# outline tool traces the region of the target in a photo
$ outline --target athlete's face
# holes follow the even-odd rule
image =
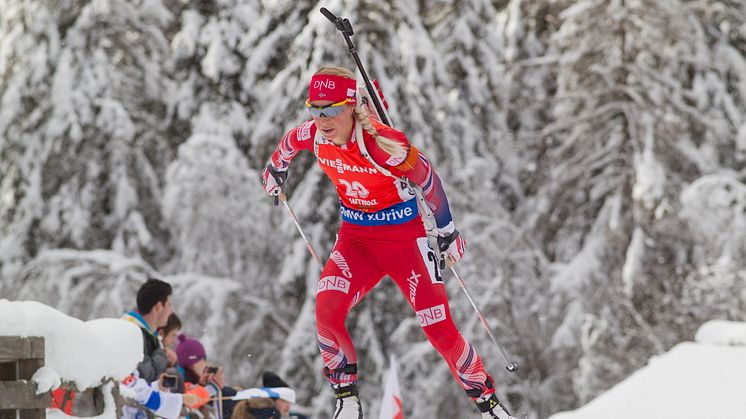
[[[320,129],[324,137],[339,145],[344,144],[349,140],[352,133],[353,121],[353,113],[354,105],[345,104],[342,112],[335,116],[331,117],[324,116],[318,117],[312,114],[312,117],[318,129]],[[320,107],[334,103],[331,101],[319,101],[310,102],[312,106]]]

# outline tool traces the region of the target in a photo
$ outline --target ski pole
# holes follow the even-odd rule
[[[353,30],[351,24],[347,18],[338,18],[326,8],[322,7],[320,10],[322,14],[330,20],[343,35],[350,51],[355,61],[363,79],[367,90],[382,122],[386,125],[391,125],[384,108],[378,99],[376,90],[372,84],[358,55],[356,47],[350,37],[353,35]]]
[[[280,200],[282,201],[288,212],[297,229],[304,241],[308,249],[315,260],[318,264],[321,271],[323,271],[323,267],[324,265],[319,257],[315,251],[312,245],[307,237],[304,232],[301,226],[297,217],[287,201],[287,197],[282,191],[278,195]]]
[[[506,352],[495,336],[494,333],[485,316],[468,290],[464,281],[454,265],[449,263],[451,270],[457,279],[461,288],[474,309],[477,313],[484,328],[493,342],[500,352],[506,363],[507,363],[506,368],[509,372],[516,372],[519,366],[514,362],[510,360]]]

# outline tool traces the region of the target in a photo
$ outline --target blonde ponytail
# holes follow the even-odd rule
[[[378,146],[393,157],[404,157],[407,151],[404,145],[391,139],[379,135],[373,126],[368,116],[358,102],[355,106],[354,111],[354,115],[357,120],[368,133],[373,136]],[[340,76],[352,79],[356,79],[354,73],[350,70],[346,68],[334,66],[323,66],[314,74],[323,74]]]
[[[379,135],[373,126],[365,112],[361,107],[356,106],[354,110],[354,114],[356,118],[365,130],[368,133],[373,136],[379,148],[380,148],[393,157],[404,157],[407,151],[405,147],[401,143]]]

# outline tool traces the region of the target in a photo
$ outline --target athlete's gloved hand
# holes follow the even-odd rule
[[[288,176],[288,171],[281,171],[277,169],[270,163],[266,166],[262,176],[262,181],[265,190],[268,195],[275,197],[274,204],[278,204],[277,198],[280,193],[284,191],[285,184]]]
[[[451,266],[458,262],[462,257],[465,251],[466,246],[466,242],[460,234],[459,231],[454,228],[450,233],[444,232],[439,232],[439,235],[437,239],[438,245],[442,258]]]

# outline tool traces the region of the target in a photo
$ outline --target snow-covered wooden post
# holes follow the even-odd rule
[[[35,372],[44,365],[44,337],[30,337],[0,336],[0,419],[18,418],[23,419],[46,418],[46,410],[51,404],[51,394],[48,392],[36,395],[36,383],[30,381]]]

